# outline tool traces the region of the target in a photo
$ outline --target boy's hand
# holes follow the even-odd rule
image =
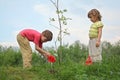
[[[47,58],[48,62],[54,63],[55,61],[56,63],[56,58],[51,54],[50,53],[46,53],[43,55]]]
[[[46,53],[47,56],[50,56],[52,54],[50,53]]]
[[[45,53],[44,55],[46,58],[52,54],[49,53]]]

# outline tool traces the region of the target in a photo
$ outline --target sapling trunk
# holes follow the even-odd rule
[[[55,73],[56,71],[54,69],[53,63],[50,63],[51,67],[49,71],[51,73]]]

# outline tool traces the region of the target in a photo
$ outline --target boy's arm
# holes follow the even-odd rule
[[[46,57],[52,54],[50,54],[50,53],[44,50],[37,45],[35,45],[35,49],[40,53]]]

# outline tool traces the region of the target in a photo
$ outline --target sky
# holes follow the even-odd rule
[[[51,0],[0,0],[0,41],[0,45],[7,46],[18,46],[16,39],[16,35],[22,30],[28,28],[34,29],[39,31],[40,32],[44,31],[44,30],[48,29],[52,31],[54,36],[53,35],[53,40],[44,44],[46,46],[54,46],[56,38],[57,38],[59,30],[55,28],[56,27],[50,25],[49,20],[50,22],[49,18],[57,18],[55,6],[49,1]],[[68,35],[64,36],[63,40],[63,44],[71,44],[78,40],[82,43],[87,45],[89,40],[89,36],[88,35],[90,26],[92,23],[87,16],[87,14],[90,10],[94,8],[99,10],[102,16],[102,21],[104,25],[103,29],[102,38],[101,40],[103,41],[107,41],[113,43],[114,43],[119,40],[120,40],[120,9],[120,0],[59,0],[59,6],[60,10],[67,9],[67,12],[63,14],[65,16],[72,19],[67,21],[67,25],[62,27],[64,28],[63,29],[67,28],[70,35]],[[58,23],[56,22],[58,21],[50,23],[53,25],[58,26]],[[33,45],[33,43],[30,44]]]

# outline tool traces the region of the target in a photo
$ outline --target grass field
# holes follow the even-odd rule
[[[1,48],[0,53],[0,80],[120,80],[120,46],[118,43],[113,45],[107,43],[108,45],[107,47],[103,47],[103,51],[102,56],[103,54],[103,59],[102,63],[94,63],[94,64],[90,66],[86,66],[85,63],[85,61],[87,57],[88,50],[85,48],[80,48],[80,45],[79,45],[75,43],[74,45],[66,46],[63,47],[62,50],[64,54],[63,53],[63,58],[61,64],[58,63],[58,59],[57,62],[53,64],[52,63],[53,68],[51,68],[51,64],[44,59],[42,58],[38,55],[34,53],[33,54],[33,58],[32,63],[33,67],[30,69],[23,69],[22,66],[22,60],[21,55],[19,51],[14,51],[12,48],[4,49]],[[59,59],[57,57],[55,58]],[[52,50],[51,51],[52,53]]]

